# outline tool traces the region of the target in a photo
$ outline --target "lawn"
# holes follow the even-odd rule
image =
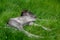
[[[0,0],[0,40],[60,40],[60,0]],[[30,38],[28,37],[22,32],[13,27],[8,26],[7,23],[9,19],[10,18],[11,18],[15,17],[20,16],[22,10],[23,10],[26,9],[28,10],[33,12],[32,13],[36,15],[38,17],[36,18],[43,19],[45,20],[37,20],[36,23],[44,26],[51,29],[51,31],[46,31],[40,27],[36,26],[38,27],[34,26],[25,26],[24,29],[29,32],[40,36],[43,36],[45,38]]]

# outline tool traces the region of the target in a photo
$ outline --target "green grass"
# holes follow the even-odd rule
[[[60,1],[59,0],[0,0],[0,40],[60,40]],[[43,20],[37,21],[38,24],[40,24],[48,28],[52,29],[52,31],[49,32],[49,31],[45,31],[45,30],[43,30],[41,27],[36,27],[36,26],[26,26],[24,28],[26,30],[34,34],[39,35],[39,36],[43,36],[44,38],[38,38],[38,39],[35,38],[30,38],[26,36],[25,34],[17,30],[15,30],[16,28],[11,28],[11,27],[7,26],[7,22],[8,22],[9,18],[12,18],[12,17],[17,17],[17,16],[20,16],[20,14],[22,10],[26,9],[33,12],[34,15],[35,14],[38,18],[45,19],[49,21],[43,21]],[[7,28],[6,28],[7,27]]]

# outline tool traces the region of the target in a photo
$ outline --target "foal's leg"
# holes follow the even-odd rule
[[[47,28],[46,27],[39,24],[33,23],[35,22],[30,22],[29,25],[39,26],[43,28],[44,30],[51,31],[51,29]]]
[[[27,35],[27,36],[33,38],[31,37],[40,38],[44,38],[37,35],[32,34],[27,31],[24,30],[23,26],[20,25],[20,27],[17,27],[20,31]]]

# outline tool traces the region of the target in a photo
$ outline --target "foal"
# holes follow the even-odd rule
[[[26,10],[24,10],[23,12],[22,10],[21,17],[11,18],[10,19],[8,23],[10,25],[15,27],[24,33],[29,37],[34,37],[38,38],[42,36],[38,36],[30,33],[26,31],[25,31],[23,27],[26,25],[33,25],[34,24],[36,26],[40,26],[45,30],[49,30],[50,32],[50,29],[46,28],[43,26],[39,24],[39,25],[34,23],[35,20],[36,22],[36,16],[34,15],[30,12]]]
[[[32,13],[26,10],[25,10],[21,13],[21,17],[11,18],[10,19],[8,23],[10,25],[15,27],[24,33],[29,37],[37,37],[38,39],[39,36],[32,34],[26,31],[25,31],[23,27],[25,26],[23,25],[28,25],[26,24],[30,25],[34,24],[33,23],[36,19],[36,17],[32,14],[30,14]]]

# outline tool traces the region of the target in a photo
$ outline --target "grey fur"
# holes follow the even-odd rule
[[[38,39],[39,36],[32,34],[24,30],[23,26],[24,28],[24,24],[25,26],[28,22],[29,25],[32,25],[33,21],[37,20],[33,17],[27,16],[23,16],[21,17],[11,18],[8,23],[12,26],[16,27],[17,28],[24,33],[29,37],[37,37]]]
[[[29,33],[30,32],[25,31],[23,27],[25,27],[23,26],[28,24],[29,25],[33,25],[34,24],[36,26],[41,26],[43,29],[48,30],[48,29],[41,25],[35,24],[34,21],[36,21],[36,17],[34,15],[30,14],[32,12],[25,11],[21,13],[24,13],[20,16],[22,17],[10,18],[8,23],[10,26],[14,26],[15,27],[24,33],[29,37],[34,37],[39,38],[43,38],[43,37]]]

